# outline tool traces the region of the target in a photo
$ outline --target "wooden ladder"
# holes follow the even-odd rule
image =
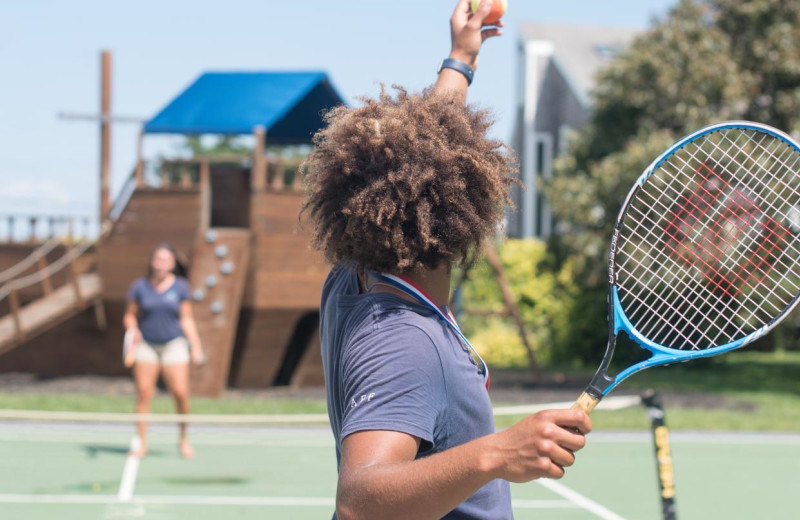
[[[252,232],[248,229],[232,228],[210,228],[196,246],[190,274],[190,284],[192,291],[194,317],[207,359],[204,365],[192,371],[192,394],[215,397],[220,395],[227,385],[239,317],[250,260]]]

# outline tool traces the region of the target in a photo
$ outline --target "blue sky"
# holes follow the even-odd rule
[[[14,213],[69,214],[96,214],[98,183],[98,130],[95,123],[58,121],[56,114],[61,111],[97,113],[99,102],[99,51],[108,48],[114,53],[113,110],[115,114],[149,117],[205,70],[288,70],[321,69],[328,72],[338,90],[349,100],[378,92],[378,82],[398,83],[416,91],[435,81],[435,68],[449,50],[448,20],[456,0],[357,1],[285,0],[136,0],[28,0],[0,4],[0,214]],[[514,63],[518,24],[524,21],[645,27],[657,16],[662,16],[676,0],[564,0],[556,1],[510,0],[504,37],[486,43],[469,100],[494,110],[498,118],[493,134],[507,140],[511,131],[515,79]],[[113,128],[112,193],[116,192],[134,165],[137,127],[119,124]],[[153,142],[146,151],[153,153]]]

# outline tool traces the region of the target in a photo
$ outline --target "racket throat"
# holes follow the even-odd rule
[[[610,334],[605,354],[603,359],[597,371],[586,388],[585,393],[597,399],[601,399],[613,386],[616,380],[607,373],[615,350],[616,340],[616,334]]]

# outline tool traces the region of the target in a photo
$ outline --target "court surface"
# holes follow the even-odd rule
[[[333,440],[327,427],[261,427],[243,428],[195,427],[191,433],[198,457],[188,462],[178,456],[173,427],[152,426],[150,454],[138,464],[126,456],[134,429],[124,425],[97,425],[0,423],[0,453],[3,463],[0,475],[0,519],[154,519],[323,519],[331,517],[336,479]],[[672,451],[676,477],[678,514],[680,519],[797,519],[796,487],[800,466],[800,435],[672,433]],[[650,433],[594,432],[585,450],[579,454],[578,463],[563,480],[511,485],[516,519],[580,520],[585,519],[658,519],[660,514]]]

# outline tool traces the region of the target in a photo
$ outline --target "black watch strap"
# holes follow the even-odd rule
[[[447,68],[455,70],[463,74],[466,78],[468,82],[468,85],[471,85],[474,76],[474,72],[472,68],[466,63],[460,60],[452,58],[445,58],[441,63],[437,72],[440,73],[443,69]]]

